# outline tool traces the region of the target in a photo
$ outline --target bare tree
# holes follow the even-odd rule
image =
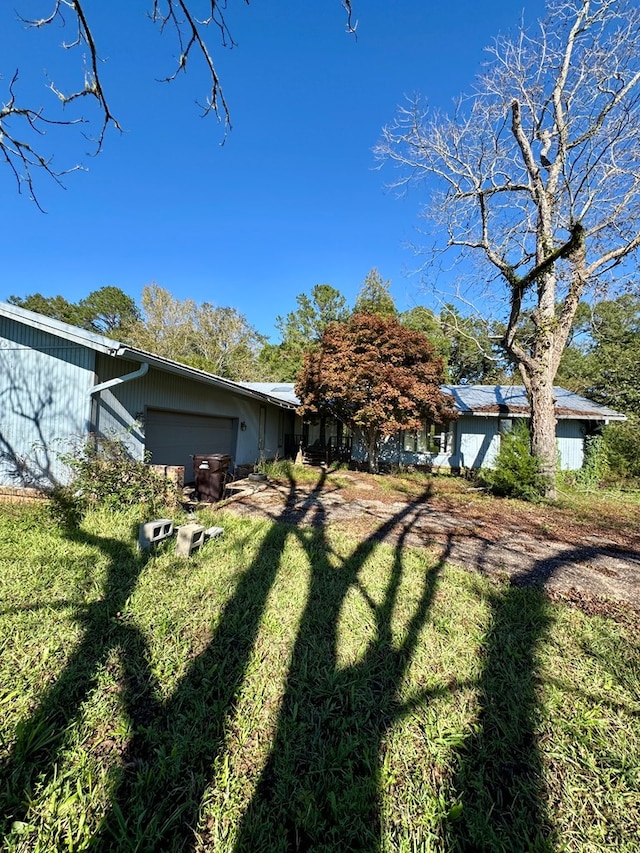
[[[38,203],[34,185],[34,177],[40,169],[59,184],[65,174],[81,167],[77,165],[60,169],[56,168],[50,155],[43,152],[42,137],[54,126],[68,126],[91,123],[82,110],[74,119],[57,110],[88,99],[98,106],[98,127],[94,133],[95,153],[101,152],[108,127],[122,130],[110,106],[100,72],[100,49],[94,37],[86,0],[50,0],[49,14],[36,19],[17,16],[24,26],[37,29],[47,28],[54,24],[63,25],[72,37],[61,46],[84,57],[78,64],[80,83],[71,91],[65,92],[51,80],[48,87],[53,96],[49,106],[22,102],[19,97],[19,69],[10,74],[4,102],[0,106],[0,155],[13,174],[20,192],[25,186],[32,199]],[[227,22],[227,0],[150,0],[149,18],[164,33],[170,31],[179,50],[178,59],[164,82],[169,82],[186,71],[189,60],[199,60],[208,78],[208,93],[201,105],[203,115],[213,114],[224,123],[225,131],[231,127],[229,106],[225,98],[214,60],[209,35],[210,30],[216,31],[221,47],[233,47],[235,43]],[[346,13],[347,32],[355,33],[356,24],[352,20],[352,0],[339,0]],[[137,4],[132,4],[131,15],[138,14]]]
[[[503,295],[504,347],[519,369],[531,402],[532,453],[540,460],[548,497],[555,497],[556,446],[553,383],[578,303],[588,289],[603,287],[629,272],[630,259],[640,243],[640,10],[629,0],[549,0],[546,17],[534,30],[521,26],[516,38],[498,37],[490,50],[491,60],[471,97],[460,98],[454,115],[431,114],[416,100],[400,111],[394,123],[384,129],[377,155],[401,167],[397,187],[426,179],[431,195],[423,214],[435,226],[433,255],[446,250],[460,257],[475,256],[482,265],[493,305]],[[534,331],[525,338],[522,332],[527,315]]]

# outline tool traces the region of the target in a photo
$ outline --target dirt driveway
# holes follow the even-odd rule
[[[582,517],[573,510],[528,505],[489,497],[462,480],[433,477],[417,489],[414,483],[353,472],[318,472],[317,482],[268,481],[261,484],[238,482],[233,497],[224,506],[225,511],[301,525],[337,526],[361,538],[367,537],[421,547],[440,554],[446,548],[449,562],[489,575],[508,577],[514,585],[543,585],[550,594],[571,600],[585,610],[613,615],[620,610],[640,612],[640,530],[634,507],[585,510]]]

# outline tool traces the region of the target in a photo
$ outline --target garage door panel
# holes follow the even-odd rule
[[[228,454],[233,458],[235,454],[237,421],[232,418],[217,417],[159,410],[148,409],[146,420],[146,450],[151,453],[151,463],[155,464],[184,466],[186,482],[193,481],[192,454]]]

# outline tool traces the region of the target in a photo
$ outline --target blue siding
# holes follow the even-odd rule
[[[457,421],[458,433],[460,437],[459,450],[461,467],[469,468],[492,467],[499,449],[500,437],[498,432],[499,422],[498,417],[483,417],[463,416]]]
[[[462,433],[460,452],[463,466],[468,468],[493,467],[500,447],[499,418],[493,417],[479,417],[461,417],[457,423]],[[584,421],[569,419],[561,419],[557,421],[556,429],[559,463],[562,470],[578,470],[582,467],[584,455]]]
[[[97,425],[99,434],[124,440],[135,457],[142,460],[145,450],[144,418],[147,408],[157,408],[178,412],[234,418],[246,424],[246,430],[238,430],[234,459],[237,465],[253,464],[258,458],[260,401],[238,394],[151,368],[146,376],[100,392]],[[281,408],[271,405],[266,404],[267,415],[264,454],[268,459],[283,454],[282,431],[280,427]],[[102,355],[98,357],[100,381],[133,372],[140,365],[120,359],[116,361]]]
[[[94,352],[87,348],[7,318],[0,317],[0,486],[45,486],[66,480],[68,472],[58,456],[69,452],[77,441],[86,435],[89,426],[91,406],[88,390],[94,381]]]
[[[585,427],[586,423],[582,421],[570,419],[562,419],[557,422],[556,433],[558,441],[558,446],[560,467],[564,470],[578,470],[582,467],[584,459],[584,438],[586,431]]]

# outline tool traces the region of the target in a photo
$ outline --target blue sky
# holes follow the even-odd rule
[[[345,16],[339,1],[252,0],[249,6],[229,0],[228,20],[238,47],[221,49],[212,30],[210,40],[234,127],[222,146],[222,127],[213,119],[202,119],[195,101],[207,95],[206,78],[195,61],[186,76],[169,85],[154,82],[171,72],[176,49],[171,37],[161,37],[144,15],[148,4],[119,0],[102,5],[88,0],[85,7],[92,18],[110,107],[126,131],[121,135],[111,129],[99,157],[86,156],[92,145],[76,131],[52,131],[47,139],[59,168],[82,160],[88,171],[70,174],[62,191],[40,176],[37,188],[46,216],[17,191],[7,168],[0,169],[2,207],[0,299],[32,293],[61,294],[74,301],[105,285],[117,285],[139,302],[142,287],[153,280],[176,296],[237,308],[260,331],[276,340],[274,317],[295,308],[295,296],[319,283],[333,284],[351,303],[372,266],[392,282],[392,293],[400,310],[429,302],[417,276],[406,275],[417,264],[406,243],[415,240],[420,197],[417,191],[400,200],[384,189],[392,171],[376,170],[371,148],[405,96],[420,92],[432,106],[448,109],[456,95],[469,90],[493,35],[517,28],[524,8],[527,22],[543,15],[543,0],[463,0],[446,3],[435,0],[354,0],[358,40],[345,33]],[[73,35],[67,30],[27,31],[15,19],[15,7],[24,14],[33,4],[20,0],[0,11],[0,30],[7,35],[0,60],[1,96],[5,101],[7,79],[20,67],[20,93],[32,93],[44,103],[51,98],[41,73],[62,84],[81,69],[82,55],[55,47]]]

